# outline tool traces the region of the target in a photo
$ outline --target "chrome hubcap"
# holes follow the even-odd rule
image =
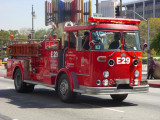
[[[66,95],[66,94],[68,90],[68,84],[66,79],[62,80],[62,82],[60,84],[60,91],[62,95]]]

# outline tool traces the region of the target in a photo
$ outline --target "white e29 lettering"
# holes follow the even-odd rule
[[[124,58],[126,57],[117,57],[117,64],[130,64],[130,58],[128,57]]]

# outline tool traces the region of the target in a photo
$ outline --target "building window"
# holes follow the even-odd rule
[[[141,4],[136,4],[136,8],[143,8],[143,3],[139,3]]]
[[[148,6],[153,6],[153,2],[146,2],[145,4],[146,8]]]
[[[153,10],[149,10],[145,11],[145,14],[152,14],[153,12]]]
[[[134,6],[133,8],[133,4],[132,6],[127,6],[127,10],[133,10]]]
[[[156,4],[160,4],[160,0],[156,0],[155,4],[156,2]]]
[[[160,13],[160,8],[158,9],[155,10],[156,13]]]
[[[127,14],[127,17],[133,17],[133,13],[129,13],[131,14]]]
[[[138,14],[142,16],[143,14],[143,12],[138,12]]]

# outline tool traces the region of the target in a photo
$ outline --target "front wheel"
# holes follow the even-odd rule
[[[22,74],[20,69],[16,69],[14,76],[14,83],[16,91],[20,93],[29,92],[33,92],[34,88],[34,85],[32,84],[28,84],[24,82],[23,82],[22,78]]]
[[[74,98],[75,100],[76,94],[76,93],[72,91],[71,90],[70,82],[68,76],[65,74],[63,74],[60,78],[58,82],[58,95],[63,102],[73,102]]]
[[[121,102],[127,98],[128,94],[112,94],[110,95],[113,100],[113,101],[120,102]]]

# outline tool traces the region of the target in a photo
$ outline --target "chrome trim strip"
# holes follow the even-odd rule
[[[24,82],[37,85],[41,85],[53,88],[55,88],[55,85],[51,85],[45,84],[42,82],[38,82],[30,80],[24,80]]]
[[[79,75],[90,76],[89,74],[82,74],[76,73],[76,75]]]
[[[119,84],[129,84],[130,80],[131,79],[115,79],[116,83]]]
[[[20,59],[7,59],[10,60],[14,60],[23,61],[27,61],[29,59],[22,59],[24,60]]]
[[[103,95],[108,94],[129,94],[133,93],[131,94],[136,93],[147,93],[149,89],[149,85],[144,85],[140,86],[133,87],[130,89],[117,89],[117,87],[93,87],[81,86],[80,85],[78,89],[75,89],[72,91],[84,94],[105,94]]]
[[[42,75],[44,76],[48,76],[48,77],[52,76],[56,76],[58,74],[50,74],[46,75]]]
[[[98,62],[106,62],[107,60],[107,58],[106,56],[98,56],[97,59]],[[100,57],[106,58],[106,60],[104,61],[100,61],[99,58],[102,58]]]

